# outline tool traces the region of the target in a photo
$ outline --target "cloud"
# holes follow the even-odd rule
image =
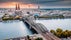
[[[0,5],[1,3],[10,2],[20,2],[24,4],[33,4],[43,6],[67,6],[65,7],[70,6],[71,6],[71,0],[0,0]]]
[[[38,3],[39,2],[40,3],[47,2],[51,2],[60,1],[64,1],[62,0],[0,0],[0,2],[18,2],[29,3]]]

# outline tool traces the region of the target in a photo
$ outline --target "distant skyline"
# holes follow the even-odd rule
[[[15,8],[16,3],[17,4],[20,4],[20,7],[23,8],[37,8],[38,4],[41,8],[71,8],[71,0],[0,0],[0,8]]]

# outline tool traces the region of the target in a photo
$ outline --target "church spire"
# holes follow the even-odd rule
[[[16,4],[16,10],[20,10],[20,5],[18,4]]]

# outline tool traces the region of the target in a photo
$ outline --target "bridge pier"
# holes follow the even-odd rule
[[[34,29],[26,22],[24,22],[27,27],[34,33],[38,34],[38,32]]]

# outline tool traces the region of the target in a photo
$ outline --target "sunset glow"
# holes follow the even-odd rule
[[[5,3],[1,3],[0,8],[15,8],[16,4],[19,4],[21,8],[35,8],[36,6],[37,5],[29,4],[25,4],[18,2],[7,2]]]

